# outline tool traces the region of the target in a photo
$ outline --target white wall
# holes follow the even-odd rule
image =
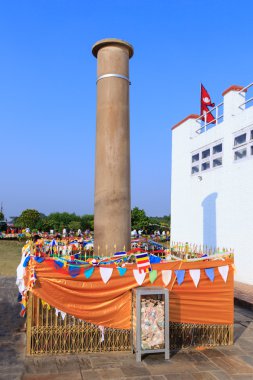
[[[253,284],[253,156],[234,162],[234,132],[247,128],[251,125],[253,130],[253,107],[241,109],[237,106],[244,101],[243,96],[236,91],[231,91],[224,96],[224,119],[222,123],[199,135],[194,132],[198,127],[196,119],[189,119],[174,129],[172,133],[172,178],[171,201],[171,240],[176,241],[193,243],[219,247],[233,248],[235,252],[235,260],[236,270],[235,279],[244,283]],[[223,140],[223,165],[198,174],[191,175],[191,153],[196,150],[221,139]],[[203,179],[199,180],[198,175]]]

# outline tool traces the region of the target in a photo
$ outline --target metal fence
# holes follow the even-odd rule
[[[101,329],[101,327],[88,323],[66,314],[64,319],[56,313],[56,309],[47,305],[43,304],[41,300],[30,293],[27,308],[27,355],[56,354],[72,354],[92,352],[129,351],[132,349],[132,335],[130,330],[107,328]],[[170,325],[170,350],[198,346],[207,346],[228,345],[233,344],[233,325],[201,325],[178,323],[172,322]]]

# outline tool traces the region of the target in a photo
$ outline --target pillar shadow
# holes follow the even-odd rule
[[[217,242],[216,221],[216,200],[218,196],[219,195],[215,192],[210,194],[202,201],[203,215],[203,245],[206,246],[211,247],[215,247],[217,246]]]

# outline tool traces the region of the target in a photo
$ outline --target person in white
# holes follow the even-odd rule
[[[137,232],[138,231],[135,230],[131,231],[131,235],[132,237],[136,237],[137,236]]]

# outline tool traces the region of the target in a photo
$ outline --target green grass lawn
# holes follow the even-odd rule
[[[21,252],[23,245],[24,247],[25,242],[12,241],[0,240],[0,275],[3,276],[16,276],[16,269],[21,259]]]

